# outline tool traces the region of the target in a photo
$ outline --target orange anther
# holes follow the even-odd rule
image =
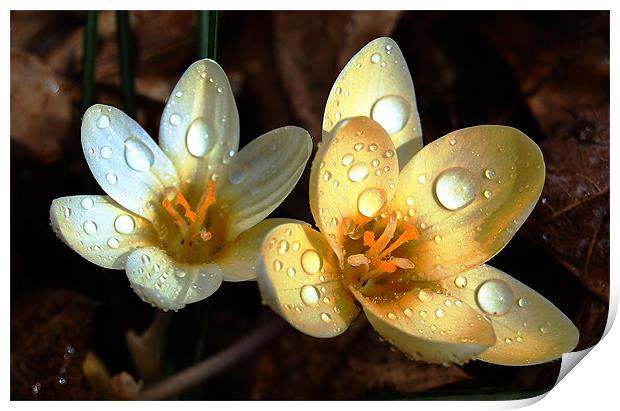
[[[371,231],[365,231],[363,234],[363,245],[369,247],[374,247],[376,242],[375,241],[375,233]]]
[[[200,225],[203,221],[206,216],[206,213],[209,207],[216,202],[216,183],[213,181],[209,181],[207,185],[207,191],[203,193],[199,203],[199,208],[196,214]]]
[[[196,213],[194,213],[191,209],[187,200],[183,195],[181,192],[177,192],[175,199],[176,205],[180,205],[184,208],[185,214],[184,214],[186,218],[188,218],[193,224],[196,220]]]
[[[387,273],[391,273],[395,272],[397,268],[396,264],[392,263],[392,262],[384,260],[383,260],[379,262],[378,267],[380,271]]]

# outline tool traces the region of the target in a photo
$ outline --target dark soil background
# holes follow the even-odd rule
[[[293,124],[307,128],[318,141],[325,99],[341,68],[358,49],[377,36],[391,36],[400,45],[413,76],[426,144],[457,128],[480,124],[505,124],[521,129],[542,147],[548,168],[544,194],[529,220],[492,263],[546,296],[574,321],[582,334],[577,349],[593,346],[601,337],[607,318],[609,283],[609,12],[222,12],[219,61],[233,84],[240,116],[242,145],[272,128]],[[11,12],[11,399],[63,399],[132,398],[141,376],[131,360],[125,336],[128,330],[143,332],[157,312],[134,295],[123,272],[103,269],[87,262],[56,238],[49,224],[49,207],[54,197],[102,192],[91,177],[80,148],[81,85],[85,12]],[[560,361],[529,367],[502,367],[481,362],[445,367],[410,361],[378,338],[362,315],[343,336],[328,340],[313,339],[289,328],[251,356],[178,399],[282,399],[507,398],[528,397],[549,389],[558,376]],[[240,284],[225,283],[213,297],[171,315],[169,330],[164,337],[163,374],[168,376],[236,342],[275,316],[261,301],[254,281]],[[197,12],[130,12],[133,31],[137,120],[155,137],[165,98],[183,71],[197,58]],[[122,107],[114,12],[100,12],[96,64],[96,102]],[[309,210],[307,172],[294,191],[274,214],[312,221]],[[89,385],[81,364],[94,353],[113,377],[107,387]]]

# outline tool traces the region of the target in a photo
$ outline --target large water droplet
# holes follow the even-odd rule
[[[386,193],[383,189],[379,188],[367,188],[358,196],[357,203],[358,209],[361,214],[367,217],[373,217],[377,215],[385,205],[387,201],[387,197]]]
[[[89,220],[83,224],[83,228],[86,234],[92,235],[96,234],[97,230],[97,225],[93,221]]]
[[[444,171],[437,178],[435,182],[435,192],[437,199],[443,207],[449,210],[456,210],[464,208],[474,200],[477,189],[474,176],[466,169],[458,167],[454,167]]]
[[[490,315],[499,316],[506,314],[510,309],[514,302],[514,297],[512,289],[509,284],[499,279],[492,279],[484,282],[476,291],[476,301],[481,310]]]
[[[189,152],[196,157],[202,157],[209,153],[213,147],[213,138],[209,138],[209,129],[206,121],[203,117],[199,117],[192,122],[189,127],[186,136],[186,145]]]
[[[117,217],[114,222],[114,227],[116,231],[122,234],[128,234],[132,232],[135,228],[135,223],[132,217],[128,215],[124,214]]]
[[[348,172],[348,176],[350,180],[354,182],[358,182],[362,181],[367,177],[369,173],[369,169],[366,163],[361,162],[355,164],[351,166]]]
[[[104,114],[103,114],[96,120],[96,124],[98,128],[103,129],[108,127],[110,123],[110,120],[108,116]]]
[[[314,305],[318,303],[320,298],[320,292],[315,286],[311,285],[304,285],[301,289],[300,294],[302,302],[307,305]]]
[[[125,141],[125,159],[129,167],[136,171],[143,172],[149,170],[152,166],[154,162],[154,154],[146,145],[137,139],[132,137]]]
[[[410,113],[410,107],[407,101],[402,97],[394,95],[385,96],[376,101],[371,110],[371,118],[380,124],[388,134],[392,135],[401,131],[408,121]]]
[[[309,274],[313,274],[317,272],[321,269],[321,265],[322,263],[321,258],[318,253],[314,250],[306,250],[302,255],[301,260],[301,264],[304,271]]]

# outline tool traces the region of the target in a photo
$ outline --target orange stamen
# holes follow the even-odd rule
[[[206,212],[211,205],[215,203],[216,199],[215,192],[216,194],[216,183],[213,181],[209,181],[207,187],[207,191],[204,192],[200,200],[199,204],[199,208],[197,213],[198,223],[200,225],[203,223],[206,216]]]
[[[403,233],[399,237],[399,238],[383,251],[379,257],[381,259],[390,254],[399,247],[409,241],[419,239],[419,233],[416,228],[412,225],[407,225]]]
[[[383,260],[379,262],[378,267],[380,271],[387,273],[391,273],[395,272],[397,268],[396,264],[392,263],[392,262],[384,260]]]
[[[363,234],[363,245],[369,247],[374,247],[376,243],[375,240],[375,233],[371,231],[365,231]]]
[[[187,223],[182,217],[173,205],[169,198],[171,196],[167,195],[162,202],[162,205],[167,212],[173,219],[175,223],[182,231],[186,231],[187,227]]]

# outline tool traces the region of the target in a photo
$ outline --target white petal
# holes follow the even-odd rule
[[[168,100],[160,121],[160,144],[165,153],[172,159],[178,171],[188,199],[191,203],[201,196],[192,190],[203,190],[205,185],[199,183],[205,181],[213,175],[219,176],[221,168],[227,164],[238,148],[239,134],[239,120],[234,98],[229,82],[223,70],[215,61],[205,59],[196,62],[189,67],[177,83]],[[184,186],[189,183],[192,188],[188,190]]]
[[[223,210],[228,213],[228,240],[234,239],[243,231],[253,226],[268,216],[286,197],[291,191],[301,176],[312,150],[312,141],[306,130],[298,127],[288,126],[271,131],[255,139],[242,149],[233,159],[226,171],[226,175],[220,180],[221,184],[219,198]]]
[[[112,199],[107,196],[80,195],[55,199],[52,203],[50,210],[51,225],[58,236],[74,250],[88,260],[96,264],[107,268],[120,269],[124,268],[127,255],[137,248],[154,245],[158,240],[157,234],[150,222],[117,205]]]
[[[161,195],[165,187],[178,185],[178,176],[170,160],[142,128],[139,124],[116,108],[103,105],[94,105],[88,109],[83,118],[81,131],[83,151],[90,169],[97,181],[107,194],[124,207],[152,221],[155,216],[157,207],[161,207]]]
[[[391,38],[383,37],[372,41],[351,58],[340,74],[333,86],[326,105],[323,122],[323,140],[326,144],[332,139],[335,126],[341,121],[350,118],[360,116],[370,117],[382,125],[392,139],[397,150],[400,169],[422,148],[422,130],[417,108],[412,78],[404,58],[397,44]]]
[[[222,282],[222,272],[217,264],[213,263],[205,264],[191,264],[183,263],[173,260],[161,249],[157,247],[149,247],[137,250],[127,257],[126,272],[133,289],[144,301],[164,310],[178,310],[187,304],[199,301],[210,296],[218,289]]]
[[[265,219],[253,227],[241,233],[232,243],[228,243],[225,247],[214,259],[223,271],[224,281],[232,281],[230,282],[245,281],[255,279],[256,273],[257,261],[262,249],[263,242],[270,230],[281,224],[292,223],[298,223],[297,220],[281,218]]]

